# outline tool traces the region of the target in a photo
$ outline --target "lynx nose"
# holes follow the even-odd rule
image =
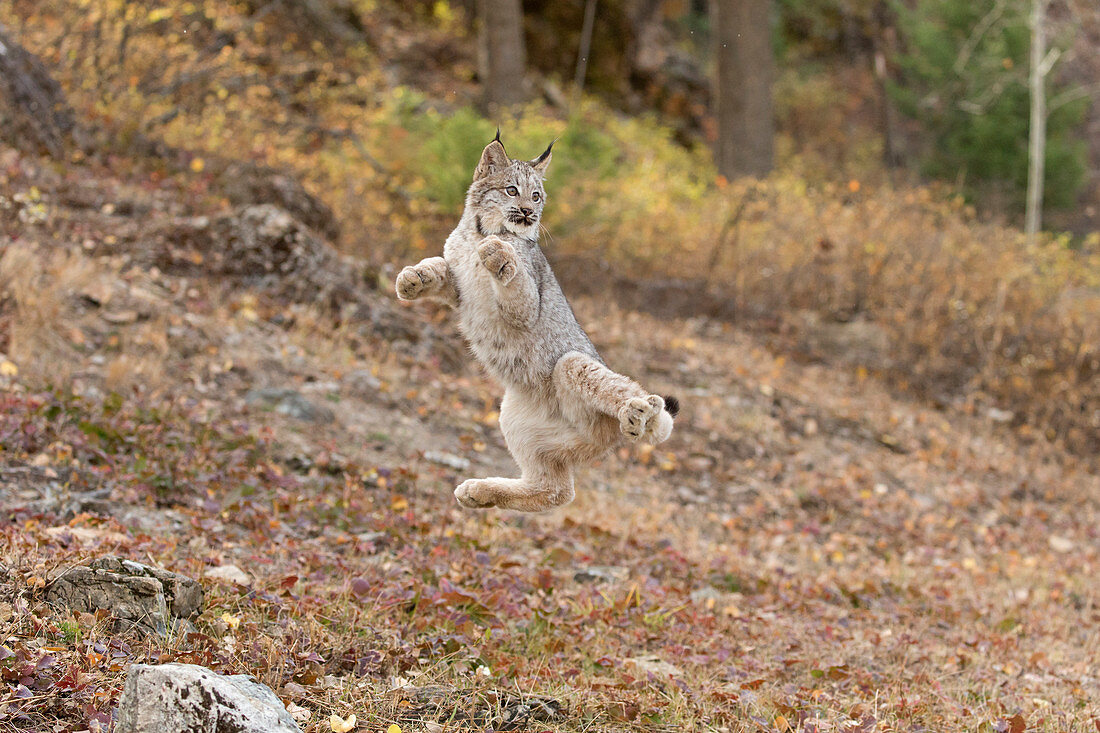
[[[534,212],[533,208],[520,207],[520,211],[526,218],[530,218],[533,216]]]

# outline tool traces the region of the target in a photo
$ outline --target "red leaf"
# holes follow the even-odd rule
[[[350,591],[357,597],[362,598],[368,595],[371,591],[371,584],[366,580],[360,577],[354,577],[350,583]]]
[[[1021,714],[1017,713],[1017,714],[1008,719],[1009,726],[1009,733],[1023,733],[1026,729],[1026,722],[1024,718]]]

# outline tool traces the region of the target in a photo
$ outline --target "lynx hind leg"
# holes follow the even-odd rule
[[[533,478],[524,477],[517,479],[502,478],[468,479],[458,486],[454,493],[458,503],[467,508],[481,509],[494,507],[529,512],[540,512],[566,504],[573,500],[575,492],[571,473],[567,471],[556,475],[546,475]]]
[[[665,401],[660,395],[646,393],[642,387],[632,380],[611,370],[596,359],[579,352],[569,352],[560,358],[554,369],[554,379],[563,398],[581,399],[590,408],[619,420],[621,433],[632,441],[645,440],[656,443],[662,442],[668,438],[672,429],[672,416],[666,408]]]

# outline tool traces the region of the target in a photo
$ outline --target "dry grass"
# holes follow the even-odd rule
[[[75,303],[81,291],[95,281],[102,271],[98,264],[80,254],[61,249],[43,256],[38,247],[25,243],[14,243],[6,246],[0,256],[0,300],[6,301],[7,349],[9,358],[30,374],[51,374],[57,380],[67,380],[74,357],[74,347],[71,338],[77,315]]]

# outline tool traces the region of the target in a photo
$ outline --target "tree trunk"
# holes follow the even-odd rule
[[[717,67],[715,94],[718,131],[716,158],[719,173],[729,178],[747,175],[762,177],[772,169],[774,125],[771,94],[774,66],[770,21],[771,0],[714,0],[713,4]]]
[[[486,102],[489,107],[511,105],[524,100],[524,74],[526,62],[524,41],[522,8],[520,0],[478,0],[480,54],[479,61]]]
[[[28,52],[8,36],[0,26],[0,133],[12,145],[31,152],[45,152],[58,159],[63,156],[67,137],[74,129],[73,116],[60,87],[37,57]]]
[[[1028,245],[1034,244],[1041,222],[1045,166],[1046,123],[1045,76],[1048,69],[1043,68],[1046,55],[1045,20],[1047,0],[1033,0],[1033,5],[1031,22],[1032,26],[1029,82],[1030,106],[1028,184],[1026,201],[1025,228]]]
[[[585,10],[574,80],[574,94],[579,98],[583,91],[589,54],[590,55],[597,0],[587,0]]]

